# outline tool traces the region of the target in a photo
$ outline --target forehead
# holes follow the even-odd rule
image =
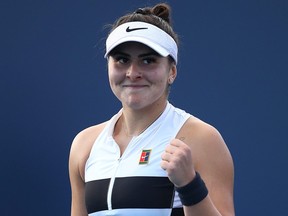
[[[159,55],[158,53],[148,46],[138,42],[126,42],[117,46],[111,51],[111,55],[112,55],[119,52],[124,53],[130,54],[131,53],[139,53],[137,54],[144,53],[149,53],[160,56]]]

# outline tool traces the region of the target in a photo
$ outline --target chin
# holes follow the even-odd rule
[[[142,99],[140,100],[130,100],[123,103],[123,106],[129,107],[130,109],[139,110],[144,108],[148,106],[149,106],[150,103],[146,103],[149,102]]]
[[[122,103],[123,107],[129,107],[131,109],[138,110],[146,108],[150,106],[156,102],[157,101],[158,101],[155,96],[156,95],[149,95],[141,96],[137,95],[131,96],[131,95],[128,97],[122,97]]]

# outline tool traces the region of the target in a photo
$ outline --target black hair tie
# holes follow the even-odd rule
[[[145,15],[146,14],[145,11],[141,8],[139,8],[133,13]]]

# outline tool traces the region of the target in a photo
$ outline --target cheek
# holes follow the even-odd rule
[[[109,60],[108,63],[108,76],[110,84],[112,84],[119,79],[121,73],[120,73],[116,71],[114,65],[113,67],[113,62],[109,62],[113,60]]]
[[[157,74],[154,74],[146,78],[150,81],[150,82],[156,85],[160,86],[164,86],[165,85],[166,87],[167,79],[168,79],[166,75],[162,75],[155,73]]]
[[[111,85],[119,84],[119,83],[123,81],[124,78],[125,80],[125,75],[123,75],[123,74],[110,69],[109,68],[108,76],[110,84]]]

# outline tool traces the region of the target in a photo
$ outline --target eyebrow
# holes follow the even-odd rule
[[[153,56],[160,56],[160,54],[155,51],[152,51],[152,52],[141,54],[137,57],[140,57]]]

